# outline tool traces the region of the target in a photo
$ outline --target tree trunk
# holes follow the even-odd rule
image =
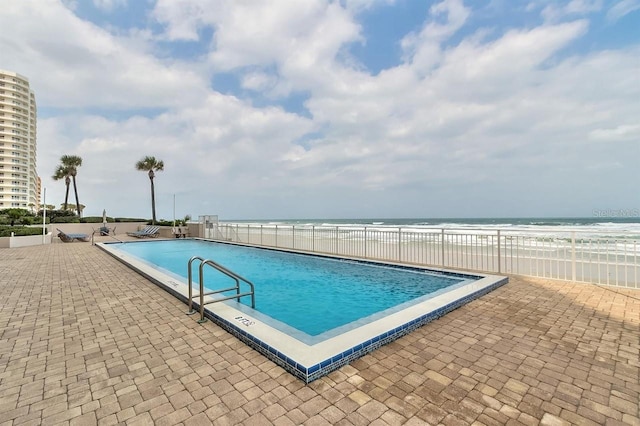
[[[70,185],[70,179],[67,175],[65,178],[66,190],[64,204],[64,209],[66,212],[68,205],[68,201]]]
[[[78,216],[81,217],[81,213],[80,206],[77,189],[75,175],[72,176],[73,181],[74,193],[75,193],[76,205]]]
[[[155,225],[156,221],[156,214],[155,197],[154,184],[153,177],[150,176],[151,187],[151,191],[152,211],[152,224]]]

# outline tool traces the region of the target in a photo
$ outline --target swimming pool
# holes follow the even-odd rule
[[[190,240],[147,241],[118,244],[105,243],[101,247],[184,300],[188,292],[187,278],[187,263],[192,256],[211,259],[255,283],[256,310],[247,305],[249,298],[205,305],[208,317],[306,382],[313,380],[388,342],[505,283],[507,278],[447,271],[443,272],[413,267],[288,252],[194,239]],[[228,278],[213,271],[205,272],[204,284],[211,289],[228,287]],[[194,274],[197,281],[197,262]]]

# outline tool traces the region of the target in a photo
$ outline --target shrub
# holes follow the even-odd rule
[[[115,222],[147,222],[148,220],[149,219],[137,218],[115,218]]]
[[[84,217],[80,219],[81,224],[82,223],[103,223],[103,217],[101,216],[91,216],[89,217]],[[111,223],[115,222],[114,218],[108,217],[106,217],[107,223]]]
[[[25,217],[33,217],[32,213],[25,209],[15,208],[6,209],[0,210],[0,215],[3,218],[2,223],[7,223],[11,225],[9,226],[13,226],[17,223],[20,223],[21,219]]]
[[[20,223],[23,225],[31,225],[34,221],[34,217],[30,216],[24,216],[20,218]]]
[[[173,221],[161,220],[156,220],[155,226],[173,226]],[[148,225],[152,225],[152,221],[150,220],[146,222]],[[177,219],[176,224],[180,223],[179,222]]]
[[[80,218],[74,215],[75,216],[64,216],[56,217],[51,219],[51,223],[80,223]]]
[[[42,228],[34,227],[22,227],[0,226],[0,237],[10,237],[12,232],[13,232],[15,236],[23,236],[38,235],[42,235]]]
[[[53,223],[77,223],[70,219],[66,219],[58,220],[60,218],[73,218],[79,221],[79,217],[71,211],[67,210],[52,210],[47,212],[47,216],[51,221]],[[38,216],[42,217],[42,212],[40,212]]]

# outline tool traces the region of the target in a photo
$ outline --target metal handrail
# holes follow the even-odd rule
[[[253,283],[214,261],[209,259],[204,259],[198,256],[193,256],[188,263],[189,308],[188,315],[192,315],[196,313],[192,308],[192,302],[194,297],[199,297],[200,318],[199,323],[207,322],[204,316],[204,305],[232,299],[239,299],[246,296],[251,296],[251,305],[255,310],[255,287]],[[233,279],[237,285],[223,289],[206,292],[204,290],[204,265],[210,266]],[[200,260],[199,271],[199,294],[194,296],[192,289],[192,264],[194,260]],[[203,296],[227,292],[227,291],[236,290],[236,295],[215,299],[205,303]],[[240,292],[240,280],[249,285],[251,291],[243,293]]]
[[[94,229],[92,228],[91,242],[93,246],[95,243],[94,236],[97,234],[95,233],[101,234],[101,232],[100,228],[96,229]],[[115,237],[115,231],[114,234],[112,235],[110,231],[106,236],[108,236],[117,241],[121,243],[123,243],[125,242]],[[115,230],[116,228],[115,226],[113,229],[114,232]]]
[[[193,310],[192,306],[193,298],[192,273],[192,264],[194,260],[199,260],[204,263],[205,259],[198,256],[192,256],[188,262],[188,292],[189,300],[188,305],[189,311],[188,309],[187,315],[193,315],[198,311]]]

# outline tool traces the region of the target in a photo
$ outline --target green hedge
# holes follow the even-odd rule
[[[103,219],[102,216],[91,216],[80,218],[74,215],[75,216],[59,216],[51,218],[51,224],[52,223],[103,223]],[[146,223],[150,223],[149,219],[139,218],[119,218],[107,217],[107,222],[110,223],[140,222]],[[48,216],[46,220],[50,219]]]
[[[84,217],[80,219],[81,224],[82,223],[103,223],[103,217],[101,216],[91,216],[89,217]],[[111,223],[116,222],[115,218],[110,217],[106,217],[106,222]]]
[[[80,223],[80,219],[76,216],[59,216],[61,217],[56,217],[51,219],[51,223]]]
[[[173,226],[174,221],[160,220],[156,220],[155,225],[160,226]],[[147,224],[150,225],[152,224],[152,221],[147,221]],[[175,222],[178,223],[178,221]]]
[[[66,210],[51,210],[46,213],[48,218],[54,223],[78,223],[80,218],[74,213],[70,211]],[[78,220],[78,222],[74,222],[70,219],[74,219]],[[42,217],[42,212],[39,212],[39,217]]]
[[[15,236],[25,236],[38,235],[42,235],[42,228],[32,227],[21,227],[13,226],[15,227],[7,226],[0,226],[0,237],[10,237],[12,232],[13,232]]]
[[[115,218],[114,221],[117,222],[147,222],[148,220],[149,219],[137,218]]]

